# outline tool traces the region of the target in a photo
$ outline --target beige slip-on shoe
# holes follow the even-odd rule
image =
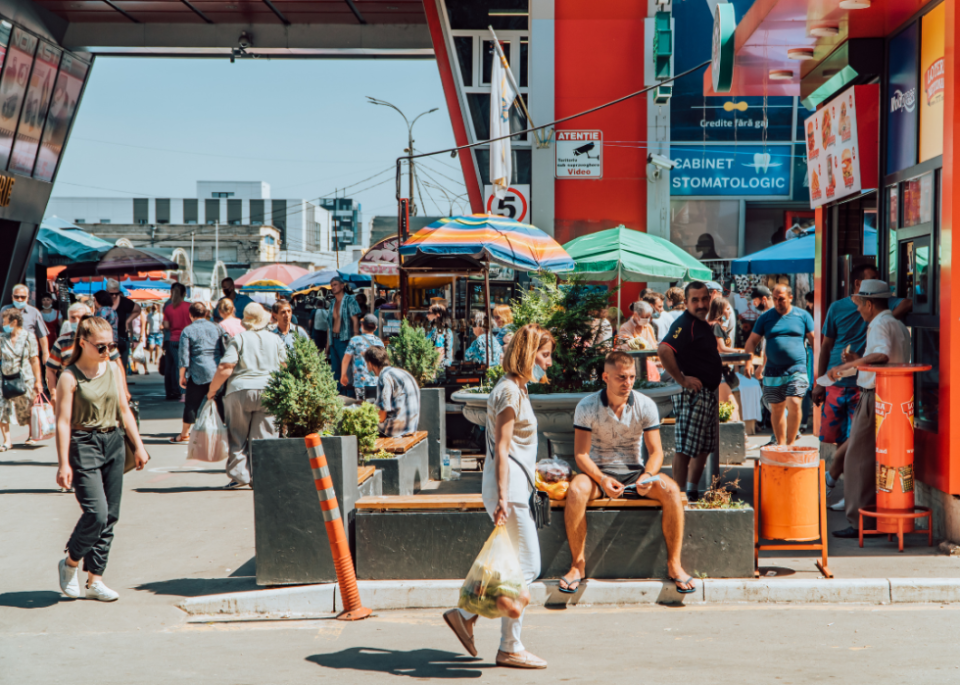
[[[518,653],[508,653],[498,650],[496,661],[497,666],[530,669],[544,669],[548,666],[546,661],[526,651]]]
[[[442,614],[445,621],[458,638],[463,646],[471,656],[476,657],[477,651],[475,646],[472,628],[472,623],[464,619],[462,615],[458,609],[451,609]]]

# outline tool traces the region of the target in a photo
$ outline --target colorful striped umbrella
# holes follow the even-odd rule
[[[252,269],[242,276],[235,279],[235,286],[242,286],[250,284],[257,281],[268,280],[278,281],[285,285],[289,284],[308,273],[307,269],[291,264],[282,264],[276,263]]]
[[[261,280],[249,283],[241,287],[240,291],[244,293],[259,292],[292,293],[291,289],[287,286],[279,281],[267,279],[268,280]]]
[[[439,255],[465,255],[498,263],[507,267],[523,271],[547,270],[555,272],[573,271],[575,267],[574,261],[555,240],[536,227],[497,215],[475,214],[468,216],[445,217],[421,229],[407,240],[400,248],[400,255],[413,256],[418,254]]]

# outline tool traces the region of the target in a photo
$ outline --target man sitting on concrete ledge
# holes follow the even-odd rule
[[[636,373],[633,357],[618,350],[607,355],[603,375],[606,389],[587,395],[577,406],[574,417],[576,463],[580,473],[572,479],[566,498],[565,525],[572,558],[571,570],[559,581],[559,591],[572,594],[576,592],[585,574],[586,507],[589,501],[603,497],[618,498],[629,488],[638,496],[655,500],[662,505],[662,527],[668,554],[667,566],[670,578],[682,594],[694,592],[693,579],[683,569],[680,561],[684,522],[684,511],[679,488],[672,479],[659,472],[663,460],[657,407],[651,399],[633,389]],[[641,438],[645,443],[650,460],[644,465],[640,445]]]
[[[363,357],[371,373],[378,376],[376,405],[379,411],[379,432],[382,437],[398,437],[415,433],[418,428],[420,409],[420,391],[415,379],[405,370],[391,366],[387,351],[382,347],[369,347],[363,353]]]

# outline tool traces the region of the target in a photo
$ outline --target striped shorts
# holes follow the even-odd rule
[[[763,391],[763,399],[769,405],[780,404],[786,401],[787,397],[797,397],[802,398],[807,392],[810,385],[806,375],[795,374],[789,378],[786,382],[779,385],[767,385],[768,378],[764,376]],[[779,377],[774,380],[781,380]]]

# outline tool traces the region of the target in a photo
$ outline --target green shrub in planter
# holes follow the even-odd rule
[[[376,449],[376,440],[378,436],[378,430],[379,414],[377,409],[372,403],[364,402],[359,405],[347,408],[343,412],[338,433],[342,435],[351,435],[356,436],[360,453],[368,458]]]
[[[281,437],[304,437],[312,433],[320,434],[336,426],[344,407],[338,393],[336,383],[325,356],[321,354],[311,339],[295,335],[293,348],[288,350],[286,364],[271,374],[271,379],[262,396],[263,405],[276,419]]]
[[[427,338],[423,329],[411,327],[405,318],[401,323],[401,331],[399,335],[392,338],[388,349],[391,365],[405,370],[411,374],[420,388],[436,378],[439,366],[440,352],[433,341]]]

